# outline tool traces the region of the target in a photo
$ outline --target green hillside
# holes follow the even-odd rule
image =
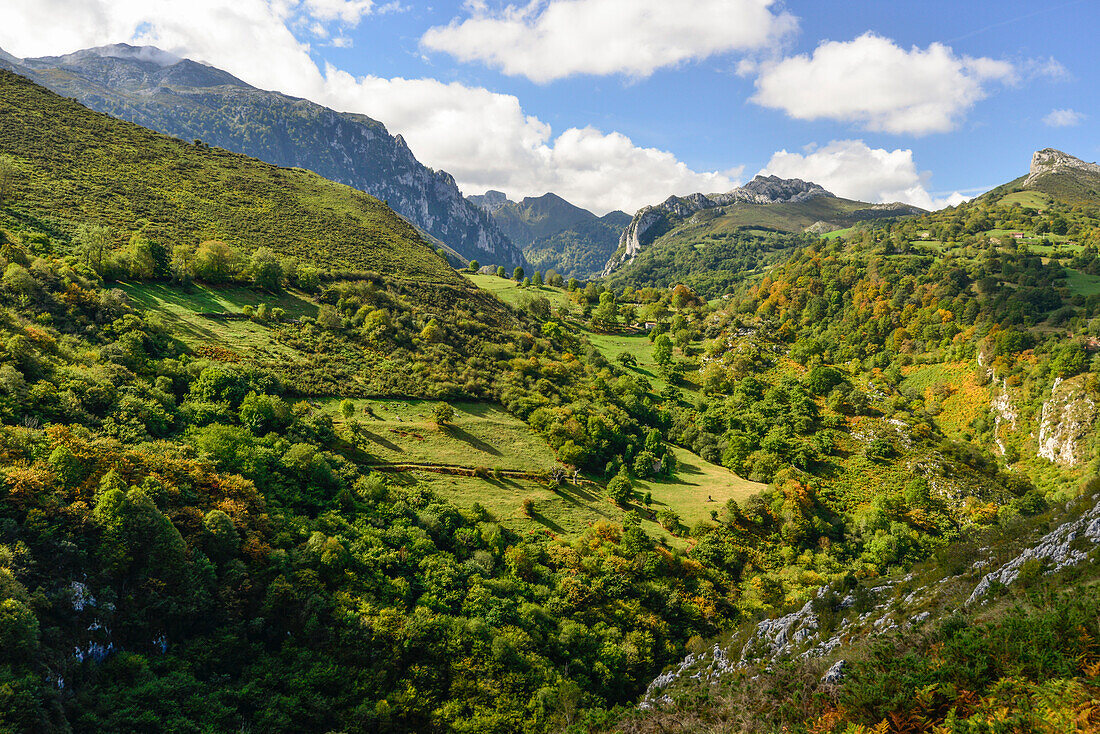
[[[259,89],[207,63],[177,57],[154,47],[117,44],[57,56],[17,60],[0,53],[0,67],[7,67],[65,97],[76,100],[98,111],[189,142],[196,139],[285,168],[303,168],[373,195],[458,255],[459,262],[492,257],[509,266],[524,265],[522,254],[495,225],[491,218],[463,199],[451,174],[421,165],[402,138],[389,134],[384,124],[365,115],[332,110],[305,99]]]
[[[771,229],[791,233],[801,232],[819,222],[826,222],[830,230],[849,226],[855,222],[887,216],[897,216],[897,212],[887,209],[874,208],[868,203],[834,197],[817,197],[804,202],[765,204],[735,204],[721,209],[704,212],[698,223],[692,223],[691,227],[697,227],[700,233],[711,234],[727,233],[747,228]],[[903,213],[910,214],[914,210],[906,209]]]
[[[196,245],[202,240],[221,239],[249,253],[262,246],[322,266],[359,270],[372,270],[424,282],[461,285],[461,279],[425,245],[415,229],[375,198],[303,170],[278,168],[244,156],[181,141],[91,111],[7,71],[0,71],[0,153],[11,158],[10,197],[13,215],[43,219],[63,233],[71,233],[79,221],[108,226],[117,245],[126,242],[133,232],[147,226],[164,245]]]

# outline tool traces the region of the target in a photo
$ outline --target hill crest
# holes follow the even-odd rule
[[[384,124],[365,115],[339,112],[300,98],[252,86],[223,70],[194,60],[180,58],[154,47],[119,45],[82,50],[65,56],[21,59],[0,55],[0,64],[61,95],[71,97],[96,110],[189,142],[196,139],[282,167],[305,168],[336,182],[357,188],[383,201],[424,232],[448,246],[462,257],[512,266],[526,264],[523,255],[487,214],[465,200],[451,175],[420,164],[401,137],[390,134]]]

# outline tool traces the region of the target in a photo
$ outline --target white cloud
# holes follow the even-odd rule
[[[393,0],[377,8],[376,12],[380,14],[393,14],[407,12],[412,9],[410,5],[404,5],[398,0]]]
[[[322,71],[311,58],[309,46],[297,40],[290,29],[300,18],[301,6],[256,0],[192,0],[185,4],[172,0],[5,0],[0,3],[0,47],[18,56],[48,55],[117,42],[144,43],[218,66],[254,85],[304,97],[339,110],[359,112],[383,121],[392,132],[402,134],[420,161],[452,173],[465,193],[478,193],[496,187],[515,197],[553,192],[600,213],[617,207],[631,211],[674,194],[729,190],[741,171],[694,172],[668,152],[638,146],[618,132],[604,133],[588,127],[568,129],[556,135],[546,123],[525,113],[517,97],[474,87],[428,79],[356,77],[329,65]]]
[[[372,11],[373,4],[372,0],[305,0],[304,5],[305,10],[311,17],[324,21],[339,21],[345,24],[353,26],[357,24],[361,18]]]
[[[987,96],[989,82],[1013,83],[1017,78],[1017,69],[1008,62],[985,58],[958,56],[948,47],[935,42],[924,49],[914,47],[906,51],[889,39],[867,33],[849,42],[822,42],[812,54],[790,57],[762,68],[752,100],[763,106],[782,110],[792,117],[803,120],[826,119],[859,124],[870,130],[915,135],[951,131],[977,102]]]
[[[1043,122],[1050,127],[1071,127],[1079,124],[1087,117],[1082,113],[1066,107],[1061,109],[1054,109],[1043,118]]]
[[[798,26],[792,14],[774,8],[776,0],[531,0],[525,6],[509,5],[498,11],[490,11],[482,1],[465,4],[472,17],[428,30],[420,40],[425,49],[445,52],[464,62],[481,61],[510,75],[524,76],[539,83],[579,74],[648,76],[658,69],[724,52],[754,50],[771,46]]]
[[[1051,56],[1046,59],[1026,59],[1018,64],[1018,69],[1022,75],[1028,79],[1045,79],[1053,81],[1069,81],[1074,77],[1065,66]]]
[[[969,199],[957,191],[942,197],[934,197],[926,189],[931,173],[918,171],[910,149],[885,150],[880,148],[872,149],[861,140],[836,140],[823,147],[807,146],[805,155],[784,150],[776,152],[760,174],[799,179],[816,182],[840,197],[876,203],[885,202],[904,202],[928,209],[937,209],[963,202]]]
[[[637,146],[623,134],[601,132],[590,127],[569,129],[555,137],[550,126],[533,116],[525,115],[518,98],[460,84],[427,79],[356,78],[331,66],[326,68],[326,99],[330,105],[364,110],[386,122],[390,129],[402,133],[418,158],[451,172],[466,193],[479,193],[493,187],[518,198],[552,191],[575,203],[602,213],[619,207],[632,211],[674,193],[685,194],[697,191],[724,191],[735,186],[741,169],[719,172],[694,172],[668,152]]]

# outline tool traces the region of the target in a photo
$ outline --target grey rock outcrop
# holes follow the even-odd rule
[[[1006,452],[1006,447],[1002,439],[1002,426],[1010,430],[1016,430],[1019,415],[1018,410],[1012,399],[1006,376],[999,385],[994,384],[991,402],[991,411],[994,417],[994,438],[999,454],[1003,456]]]
[[[1098,407],[1093,395],[1087,389],[1085,375],[1081,375],[1064,380],[1056,378],[1050,397],[1043,403],[1038,434],[1038,455],[1052,462],[1074,467],[1085,460],[1087,452],[1086,443],[1090,437],[1098,415]]]
[[[843,681],[845,676],[844,671],[847,663],[843,658],[835,662],[826,672],[821,679],[822,683],[829,685],[837,685]]]
[[[1007,586],[1016,581],[1024,564],[1033,559],[1040,561],[1048,574],[1085,562],[1092,550],[1100,543],[1100,503],[1096,503],[1093,508],[1078,518],[1063,524],[1043,537],[1035,544],[1027,548],[1017,556],[994,571],[984,576],[967,600],[967,605],[979,602],[996,582]]]
[[[1078,158],[1053,148],[1047,148],[1038,151],[1033,154],[1028,176],[1023,183],[1024,187],[1030,186],[1040,177],[1046,174],[1068,172],[1082,172],[1100,175],[1100,164],[1086,162]]]

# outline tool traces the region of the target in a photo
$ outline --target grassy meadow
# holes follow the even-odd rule
[[[559,465],[552,449],[528,426],[495,405],[484,403],[452,403],[456,415],[451,425],[440,428],[433,421],[434,400],[355,400],[355,417],[361,427],[358,446],[372,463],[441,465],[539,473]],[[601,520],[621,522],[624,511],[609,500],[601,487],[587,480],[576,486],[551,487],[539,481],[510,477],[464,477],[413,470],[395,476],[415,477],[458,505],[468,507],[479,502],[501,521],[521,529],[543,527],[557,534],[574,534]],[[764,486],[742,479],[721,466],[714,465],[685,449],[674,448],[680,467],[674,479],[637,482],[634,508],[641,510],[641,499],[649,492],[654,512],[672,508],[688,526],[705,519],[731,498],[741,501]],[[339,399],[320,402],[319,407],[342,423],[339,413]],[[527,518],[521,505],[528,497],[535,502],[536,516]],[[670,535],[655,522],[647,521],[647,527],[656,538]]]
[[[539,296],[548,298],[554,308],[569,310],[573,307],[564,291],[560,289],[547,286],[532,286],[525,288],[511,278],[501,278],[495,275],[475,274],[465,274],[467,278],[477,286],[495,295],[507,304],[514,306],[519,304],[525,296]]]
[[[286,320],[316,315],[317,307],[304,293],[288,291],[274,294],[239,286],[211,287],[197,284],[187,290],[164,283],[148,282],[119,284],[133,305],[148,313],[156,313],[190,346],[205,344],[235,353],[246,353],[257,360],[301,357],[297,351],[277,342],[268,326],[245,319],[223,320],[200,315],[206,313],[241,314],[246,306],[255,307],[262,303],[271,308],[283,308]]]
[[[437,401],[417,400],[355,400],[356,417],[361,427],[359,447],[380,463],[436,464],[441,465],[537,472],[548,470],[558,464],[554,452],[539,435],[523,422],[504,411],[501,407],[486,403],[452,402],[455,413],[454,421],[442,428],[435,424],[433,414]],[[340,401],[334,399],[319,403],[324,411],[338,419]]]

